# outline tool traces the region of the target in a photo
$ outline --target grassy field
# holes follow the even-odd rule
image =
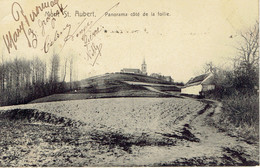
[[[179,88],[173,86],[173,84],[173,83],[165,81],[155,78],[144,75],[132,74],[128,74],[114,73],[112,74],[106,74],[101,76],[93,77],[80,81],[80,88],[81,86],[80,92],[87,93],[106,93],[119,92],[119,91],[132,89],[137,90],[144,90],[143,86],[137,85],[130,85],[126,83],[125,82],[125,81],[138,82],[154,84],[171,85],[172,85],[168,91],[177,91],[181,92]],[[157,86],[157,87],[162,89],[166,87],[162,87]]]
[[[136,74],[118,73],[109,73],[111,74],[107,74],[98,76],[85,79],[80,81],[80,85],[83,86],[94,84],[94,85],[96,84],[100,85],[108,83],[107,84],[109,84],[110,83],[115,85],[119,83],[121,84],[122,81],[126,81],[141,82],[149,83],[164,84],[173,84],[173,83],[165,81],[155,78],[149,76]]]
[[[120,97],[177,97],[178,94],[174,94],[174,92],[180,92],[180,89],[176,87],[171,83],[147,76],[143,75],[131,74],[106,74],[100,76],[89,78],[81,81],[80,88],[75,91],[70,92],[62,94],[56,94],[34,100],[30,103],[48,102],[57,101],[74,100],[87,99],[105,98]],[[163,91],[172,92],[171,94],[165,94],[158,92],[151,91],[140,85],[131,85],[124,82],[125,81],[135,81],[153,84],[161,84],[165,85],[166,84],[170,85],[170,87],[162,86],[153,86],[156,90]]]

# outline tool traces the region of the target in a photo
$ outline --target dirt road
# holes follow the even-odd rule
[[[258,143],[250,144],[240,138],[232,136],[214,127],[217,118],[222,111],[220,102],[203,101],[187,98],[183,99],[179,98],[112,98],[110,99],[99,99],[67,101],[32,104],[6,107],[0,108],[0,166],[206,166],[239,165],[259,165],[258,158],[259,154],[258,147]]]

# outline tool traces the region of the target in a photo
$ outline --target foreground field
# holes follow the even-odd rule
[[[157,166],[214,165],[258,165],[258,143],[250,144],[239,138],[229,135],[214,127],[208,125],[214,125],[214,119],[218,116],[221,111],[221,107],[217,104],[212,102],[198,101],[194,99],[168,98],[111,98],[109,99],[99,99],[77,100],[32,104],[4,107],[0,108],[0,118],[1,122],[0,139],[0,166]]]

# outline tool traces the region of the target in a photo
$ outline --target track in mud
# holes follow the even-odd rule
[[[138,126],[139,122],[142,127],[137,127],[132,131],[119,125],[122,128],[116,128],[114,123],[119,124],[117,120],[99,125],[77,119],[78,112],[73,113],[74,118],[62,116],[60,112],[56,113],[49,113],[41,111],[36,108],[24,109],[13,109],[0,111],[0,123],[1,127],[0,134],[0,166],[247,166],[259,165],[258,161],[252,158],[252,154],[247,151],[253,149],[232,137],[227,136],[218,130],[208,127],[204,122],[205,118],[215,116],[215,106],[208,103],[193,102],[181,100],[170,99],[165,99],[161,102],[155,101],[145,106],[136,105],[135,109],[123,109],[127,111],[126,116],[128,123],[135,118],[129,118],[129,116],[136,117],[135,111],[141,115],[135,119]],[[155,121],[161,123],[154,129],[150,129],[149,123]],[[95,108],[94,114],[102,116],[106,118],[98,108]],[[172,101],[174,100],[177,105],[173,106]],[[175,115],[171,112],[175,109]],[[181,102],[181,106],[176,103]],[[185,106],[184,102],[190,106]],[[120,106],[119,110],[120,112],[122,107]],[[117,108],[113,108],[115,112]]]
[[[33,109],[12,109],[14,110],[9,110],[2,112],[0,110],[0,121],[11,121],[15,122],[19,121],[25,123],[32,123],[39,122],[42,124],[46,123],[51,124],[58,126],[80,126],[85,124],[79,121],[74,121],[69,118],[63,117],[59,117],[55,115],[49,113],[43,112]]]

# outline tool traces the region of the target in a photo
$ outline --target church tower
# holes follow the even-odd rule
[[[145,62],[145,58],[143,61],[143,65],[142,63],[141,68],[142,74],[147,75],[147,66]]]

